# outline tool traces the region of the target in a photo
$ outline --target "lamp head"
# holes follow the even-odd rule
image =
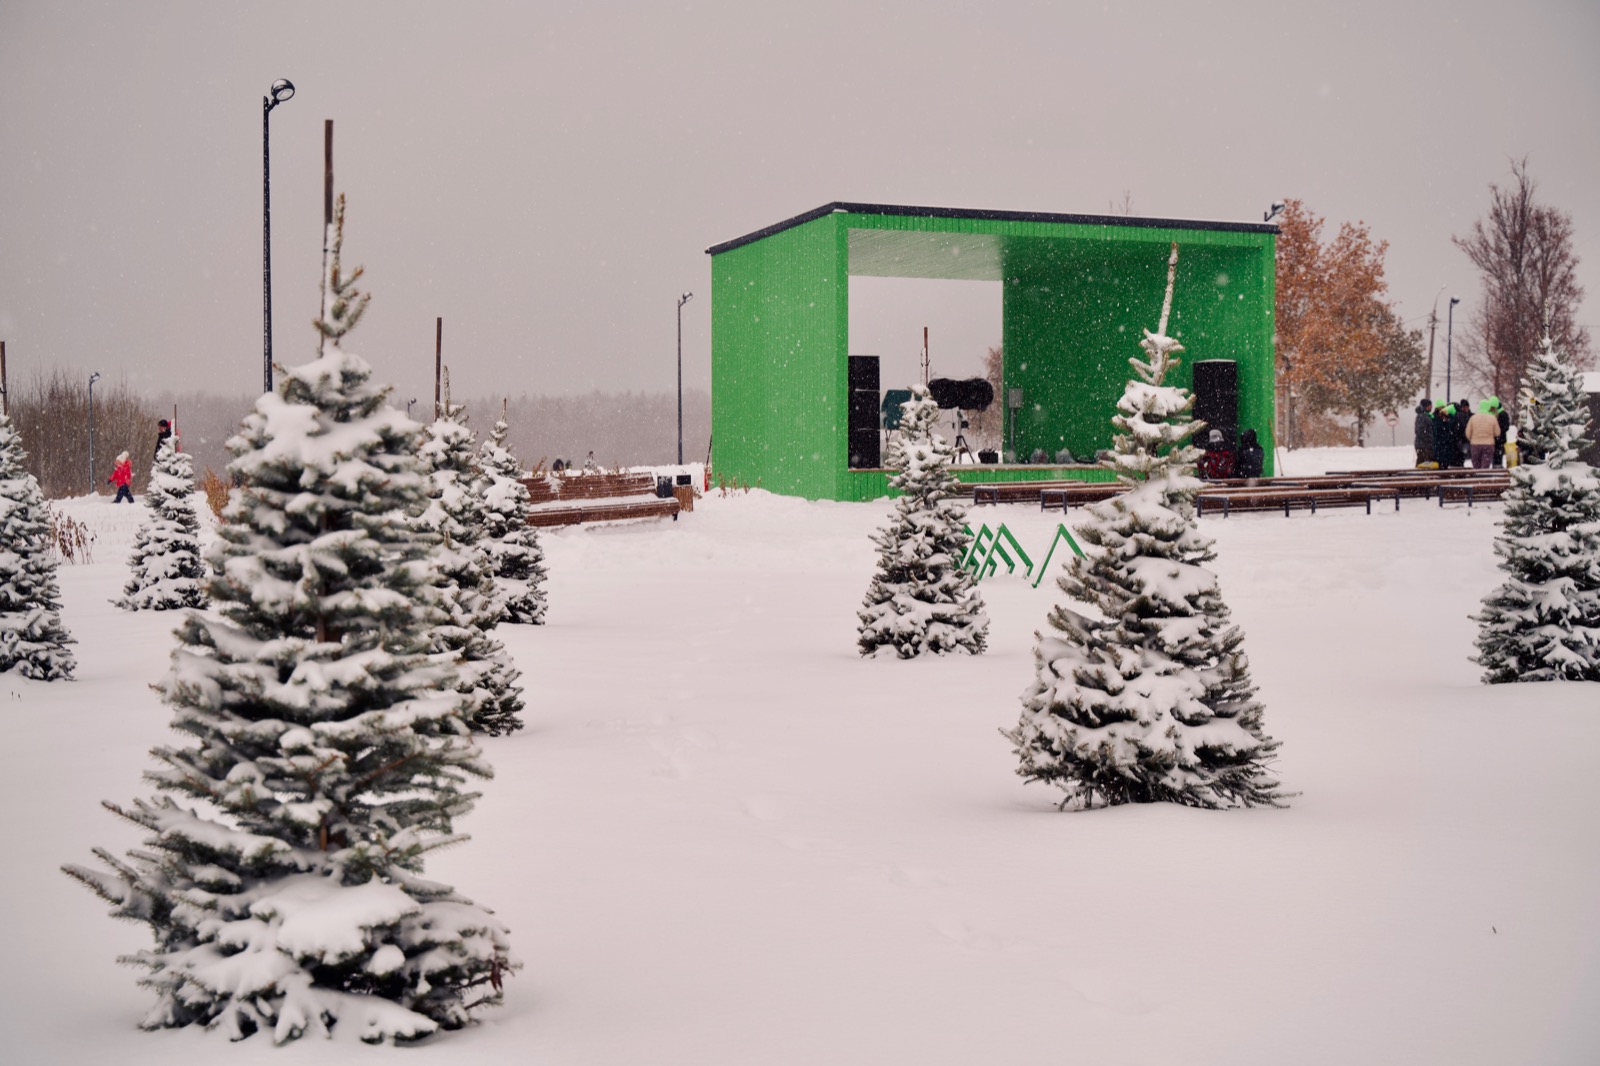
[[[1270,222],[1272,219],[1285,210],[1285,203],[1280,201],[1274,201],[1271,205],[1269,211],[1264,214],[1264,222]]]
[[[1461,302],[1459,297],[1452,296],[1450,303],[1451,307]]]
[[[268,110],[286,101],[294,96],[295,90],[293,83],[286,79],[277,79],[271,86],[269,90],[269,100],[267,104]]]
[[[690,301],[693,297],[693,292],[685,292],[680,297],[678,302],[680,307]]]

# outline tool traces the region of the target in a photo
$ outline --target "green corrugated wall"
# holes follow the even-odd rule
[[[848,290],[843,233],[832,214],[712,258],[713,476],[785,494],[813,498],[840,498],[846,464],[847,304]]]
[[[1261,232],[835,212],[712,256],[713,469],[715,476],[806,498],[861,500],[881,497],[887,490],[885,473],[847,470],[847,398],[849,230],[901,231],[911,243],[919,233],[986,235],[999,238],[1006,385],[1025,390],[1014,439],[1019,456],[1042,448],[1051,458],[1064,446],[1080,457],[1110,445],[1113,414],[1144,328],[1154,329],[1159,319],[1170,243],[1181,246],[1173,310],[1168,329],[1187,349],[1174,384],[1189,386],[1193,361],[1232,358],[1238,365],[1240,427],[1256,429],[1272,469],[1274,236]],[[874,261],[871,271],[882,276],[938,276],[949,241],[926,251],[909,242],[902,262]],[[1025,480],[1063,472],[975,470],[962,470],[964,480]],[[1079,471],[1073,474],[1097,481],[1101,471]]]

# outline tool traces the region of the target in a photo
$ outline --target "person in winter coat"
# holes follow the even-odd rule
[[[1432,413],[1433,405],[1429,399],[1421,399],[1417,405],[1414,427],[1414,446],[1416,453],[1416,466],[1421,467],[1427,463],[1434,462]]]
[[[1246,428],[1242,433],[1235,468],[1235,476],[1252,479],[1261,477],[1264,465],[1264,451],[1258,440],[1256,430]]]
[[[1435,404],[1433,415],[1433,448],[1435,460],[1441,469],[1459,466],[1461,465],[1458,435],[1454,430],[1454,408],[1441,400]]]
[[[117,456],[113,472],[107,482],[117,486],[117,492],[113,502],[118,503],[125,501],[133,503],[134,499],[131,490],[131,483],[133,475],[130,457],[128,452],[124,451]]]
[[[1492,463],[1495,445],[1501,434],[1500,428],[1489,401],[1485,400],[1480,405],[1479,411],[1470,417],[1466,424],[1465,435],[1470,451],[1473,469],[1488,469]]]
[[[153,457],[153,461],[159,459],[162,446],[172,435],[172,429],[169,421],[165,419],[158,420],[158,434]]]
[[[1457,467],[1465,466],[1468,460],[1469,454],[1466,438],[1466,424],[1473,416],[1473,409],[1468,398],[1462,398],[1453,405],[1455,413],[1453,417],[1458,451]]]
[[[1209,432],[1206,445],[1206,450],[1199,461],[1198,474],[1203,480],[1219,480],[1234,477],[1234,456],[1227,446],[1223,433],[1219,430],[1214,429]]]
[[[1500,431],[1500,435],[1494,447],[1493,466],[1502,467],[1504,463],[1505,447],[1509,440],[1509,430],[1511,426],[1510,416],[1497,396],[1492,396],[1488,399],[1493,405]]]

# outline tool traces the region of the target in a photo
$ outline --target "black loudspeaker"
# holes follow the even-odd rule
[[[1203,448],[1211,429],[1221,430],[1229,448],[1236,448],[1238,439],[1237,364],[1231,360],[1203,360],[1193,365],[1195,403],[1193,411],[1195,419],[1206,422],[1207,426],[1192,443]]]
[[[959,380],[955,379],[935,378],[928,383],[931,396],[941,409],[957,409],[971,413],[986,410],[993,401],[994,395],[993,385],[986,379],[978,378]]]
[[[848,387],[850,391],[870,391],[876,393],[880,389],[879,366],[879,356],[850,356],[848,360]]]
[[[879,390],[879,359],[875,356],[850,356],[848,360],[848,467],[853,468],[875,468],[881,465],[881,449],[880,434],[881,402]]]
[[[849,467],[853,469],[863,469],[881,467],[880,433],[875,426],[866,430],[851,431],[849,435]]]

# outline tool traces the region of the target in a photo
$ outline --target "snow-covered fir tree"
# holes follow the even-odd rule
[[[521,465],[506,443],[508,425],[503,417],[496,422],[489,439],[483,442],[479,450],[480,494],[485,504],[483,545],[490,559],[492,574],[501,589],[506,623],[544,624],[546,611],[544,555],[536,529],[527,522],[531,498],[522,478]]]
[[[426,428],[419,452],[429,471],[428,500],[418,519],[420,527],[440,536],[441,543],[434,557],[444,586],[447,619],[433,629],[434,652],[453,661],[462,691],[473,695],[476,709],[468,720],[473,729],[497,736],[521,728],[521,689],[515,683],[519,675],[501,643],[491,633],[504,615],[504,605],[485,546],[486,510],[471,431],[465,423],[461,407],[446,403],[446,411]]]
[[[888,482],[898,492],[890,522],[872,536],[880,557],[859,616],[858,647],[864,657],[890,653],[906,659],[925,652],[940,654],[950,652],[983,653],[989,624],[975,579],[962,563],[971,538],[965,529],[965,510],[957,496],[957,482],[950,468],[954,457],[953,447],[934,430],[940,411],[925,385],[915,385],[912,399],[903,405],[900,434],[890,448],[889,465],[898,471]]]
[[[1089,508],[1090,519],[1079,534],[1093,549],[1071,560],[1057,586],[1081,608],[1059,603],[1048,616],[1050,631],[1036,637],[1036,677],[1025,694],[1019,724],[1003,734],[1013,743],[1022,777],[1060,787],[1062,809],[1084,809],[1124,803],[1165,801],[1200,807],[1282,805],[1285,796],[1265,765],[1279,745],[1265,735],[1239,627],[1232,623],[1215,574],[1204,565],[1214,559],[1213,542],[1197,528],[1194,499],[1201,485],[1193,473],[1199,452],[1188,443],[1202,423],[1184,421],[1194,402],[1187,390],[1163,384],[1182,347],[1174,338],[1147,331],[1141,345],[1146,357],[1130,359],[1138,379],[1129,381],[1112,422],[1118,431],[1108,466],[1126,488],[1123,494]]]
[[[134,549],[129,561],[132,574],[116,604],[128,610],[164,610],[204,606],[206,601],[202,585],[205,573],[198,540],[199,523],[193,500],[194,482],[192,457],[176,449],[175,438],[170,436],[159,444],[145,498],[149,511],[136,536]]]
[[[424,505],[427,479],[416,455],[418,426],[389,405],[365,363],[337,343],[362,301],[339,270],[336,235],[327,274],[322,355],[308,365],[283,371],[277,392],[262,397],[233,442],[230,471],[245,487],[231,496],[208,558],[213,612],[187,612],[161,693],[185,742],[153,749],[155,797],[112,809],[149,833],[144,845],[122,857],[95,849],[108,868],[64,867],[111,904],[113,915],[149,924],[156,943],[123,961],[143,967],[157,1001],[142,1023],[147,1028],[200,1025],[236,1040],[263,1031],[278,1044],[306,1034],[353,1033],[368,1042],[411,1040],[468,1023],[472,1009],[500,1002],[502,977],[513,967],[505,928],[490,912],[422,873],[428,852],[464,839],[454,827],[478,797],[465,786],[492,773],[464,722],[471,701],[457,690],[451,666],[431,653],[430,629],[446,617],[433,556],[440,538],[415,529],[409,518]]]
[[[1504,514],[1493,546],[1506,580],[1483,601],[1475,662],[1484,667],[1483,680],[1488,683],[1554,680],[1600,680],[1600,476],[1577,456],[1587,445],[1588,404],[1578,373],[1557,353],[1546,335],[1542,349],[1528,367],[1530,402],[1522,403],[1517,442],[1524,455],[1538,458],[1510,470],[1512,485],[1504,497]]]
[[[18,433],[7,416],[0,414],[0,672],[15,670],[20,675],[38,680],[71,679],[76,660],[66,646],[74,641],[61,621],[56,557],[45,499],[36,478],[23,467],[26,456]]]

